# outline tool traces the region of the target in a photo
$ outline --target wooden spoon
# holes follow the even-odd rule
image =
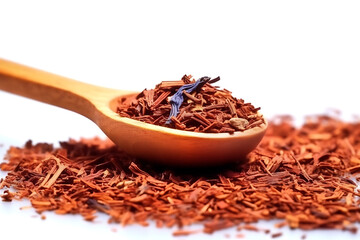
[[[185,167],[219,165],[239,160],[244,157],[258,145],[264,135],[268,123],[242,132],[236,132],[231,135],[227,133],[199,133],[168,128],[145,123],[128,118],[120,117],[116,112],[117,98],[138,94],[131,91],[110,89],[91,85],[5,60],[0,59],[0,89],[9,92],[67,109],[78,113],[90,119],[122,150],[138,158],[162,164]]]

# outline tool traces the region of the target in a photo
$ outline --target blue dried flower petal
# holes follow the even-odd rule
[[[206,76],[199,79],[194,83],[184,85],[178,89],[178,91],[170,98],[171,109],[169,117],[166,122],[166,124],[170,124],[171,122],[171,117],[175,116],[176,117],[178,115],[180,107],[182,104],[184,100],[183,93],[184,89],[187,93],[191,93],[195,90],[202,87],[203,85],[211,80],[212,79]],[[217,81],[221,78],[219,78],[213,79]]]

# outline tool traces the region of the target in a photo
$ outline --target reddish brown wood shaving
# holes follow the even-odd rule
[[[5,190],[3,194],[1,195],[2,201],[7,202],[11,202],[14,197],[15,197],[14,193],[10,192],[9,190]]]
[[[201,232],[201,230],[177,230],[173,232],[173,236],[186,236],[194,234]]]
[[[158,227],[183,227],[196,223],[204,223],[204,232],[209,233],[238,225],[241,229],[258,230],[250,224],[260,220],[283,219],[285,223],[279,223],[278,227],[286,225],[292,228],[311,229],[341,229],[353,232],[357,230],[353,224],[360,221],[360,204],[356,180],[360,170],[360,122],[349,123],[325,116],[308,118],[303,126],[296,128],[285,118],[271,122],[265,137],[256,150],[249,154],[248,159],[237,164],[219,169],[172,170],[151,166],[140,162],[119,151],[108,141],[96,139],[71,140],[67,142],[61,142],[61,147],[56,149],[45,143],[35,145],[28,141],[23,148],[11,147],[8,151],[5,162],[0,164],[0,169],[9,173],[0,183],[0,187],[6,189],[1,196],[4,201],[26,198],[30,199],[32,206],[40,213],[51,210],[59,214],[81,214],[85,220],[94,220],[97,211],[110,215],[110,222],[117,222],[124,226],[136,223],[147,227],[149,220],[154,220]],[[174,235],[187,234],[186,230],[181,230]],[[9,187],[14,187],[15,192],[10,192]]]
[[[236,234],[236,237],[239,238],[244,238],[245,236],[246,235],[239,233],[241,234]]]
[[[273,238],[277,238],[282,236],[282,233],[280,232],[278,233],[271,234],[272,239]]]
[[[241,230],[242,230],[242,229],[250,231],[259,231],[259,228],[256,226],[249,224],[245,224],[247,225],[240,226],[236,229]]]
[[[148,90],[146,89],[135,97],[120,98],[118,103],[117,110],[120,116],[130,118],[152,124],[188,131],[216,133],[225,132],[232,133],[236,131],[242,131],[262,125],[264,122],[263,116],[257,112],[261,108],[256,108],[249,103],[245,103],[243,99],[238,99],[232,96],[230,91],[213,86],[207,83],[201,88],[191,94],[183,90],[184,101],[180,107],[180,113],[176,116],[171,116],[171,124],[166,124],[171,108],[170,99],[181,86],[195,82],[191,75],[184,75],[181,81],[164,81],[157,85],[155,89]],[[236,120],[243,122],[240,125]]]

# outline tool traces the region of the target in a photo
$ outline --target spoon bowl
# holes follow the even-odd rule
[[[155,163],[180,167],[194,167],[222,165],[242,159],[258,145],[265,133],[267,126],[267,122],[261,125],[242,132],[228,133],[200,133],[180,130],[154,125],[119,116],[116,112],[118,98],[136,96],[138,92],[111,89],[88,84],[5,60],[0,58],[0,89],[12,93],[50,104],[76,112],[90,119],[122,150],[135,157]]]

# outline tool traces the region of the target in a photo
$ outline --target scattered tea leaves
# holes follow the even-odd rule
[[[51,210],[58,214],[81,214],[85,220],[92,221],[96,216],[96,211],[108,214],[111,222],[117,222],[124,226],[137,223],[146,227],[152,219],[158,227],[172,227],[177,225],[180,229],[174,235],[184,235],[196,233],[182,229],[194,223],[203,223],[205,233],[238,226],[239,230],[243,229],[259,231],[257,227],[251,224],[260,220],[283,219],[276,227],[290,226],[290,228],[313,229],[341,229],[356,233],[357,229],[353,224],[360,221],[360,195],[356,181],[360,172],[360,122],[349,123],[326,116],[311,117],[300,127],[294,127],[287,117],[270,122],[266,135],[258,147],[248,155],[247,161],[220,169],[204,170],[192,170],[163,169],[139,161],[118,150],[110,141],[98,139],[69,140],[60,144],[60,149],[46,143],[34,144],[30,141],[23,147],[10,147],[5,160],[0,166],[2,171],[8,171],[7,176],[0,181],[0,188],[5,189],[0,197],[5,201],[26,198],[30,199],[32,206],[40,213]],[[186,112],[206,125],[206,121],[194,113]],[[144,106],[153,106],[157,99],[152,101],[144,100]],[[161,85],[171,88],[176,83],[165,83]],[[279,237],[282,233],[275,233],[271,237]],[[154,92],[154,97],[164,94]],[[8,191],[10,187],[15,188],[13,192]],[[209,90],[214,88],[205,85]]]

